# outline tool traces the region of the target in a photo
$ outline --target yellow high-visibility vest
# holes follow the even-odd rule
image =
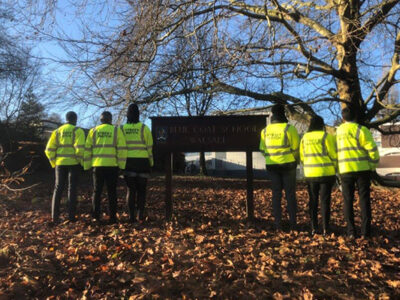
[[[61,126],[57,129],[53,131],[50,137],[46,146],[45,153],[49,160],[51,165],[53,168],[58,165],[75,165],[79,164],[83,165],[83,156],[85,139],[85,135],[84,131],[80,128],[68,123]]]
[[[336,174],[337,160],[336,139],[330,134],[322,130],[320,131],[314,131],[306,133],[303,137],[300,143],[300,159],[303,164],[304,176],[306,177],[317,177],[332,176]]]
[[[144,124],[140,122],[134,124],[130,123],[125,124],[122,126],[122,130],[125,136],[127,148],[127,158],[148,158],[151,168],[154,164],[153,156],[152,152],[153,140],[151,132],[149,128]]]
[[[366,127],[353,122],[346,122],[339,126],[337,130],[337,136],[336,136],[338,151],[338,157],[339,173],[342,174],[352,172],[375,170],[379,162],[379,154],[378,149],[374,141],[371,132]]]
[[[100,167],[104,166],[111,167],[119,167],[120,169],[124,169],[126,164],[126,156],[127,154],[125,138],[120,128],[109,124],[102,124],[90,130],[85,143],[84,160],[84,169],[86,170],[92,167]]]
[[[294,162],[298,159],[299,137],[297,131],[294,126],[287,123],[272,123],[262,130],[259,149],[265,157],[266,165],[282,164]]]

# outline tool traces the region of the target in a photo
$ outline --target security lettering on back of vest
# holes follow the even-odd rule
[[[72,137],[72,133],[73,135],[72,131],[63,131],[62,134],[63,139],[64,138],[68,137],[68,138]]]
[[[101,138],[110,138],[112,137],[112,133],[110,132],[96,132],[97,136]]]
[[[343,132],[345,133],[339,133],[337,136],[337,140],[340,141],[351,139],[356,139],[356,138],[352,133],[348,132]]]
[[[275,140],[279,140],[282,139],[282,133],[267,133],[266,136],[267,139]]]
[[[134,128],[126,128],[128,129],[124,129],[125,134],[128,135],[138,135],[140,131],[140,129]]]
[[[313,139],[307,139],[303,140],[304,145],[308,146],[315,145],[319,145],[321,144],[321,140],[320,138],[317,138]]]

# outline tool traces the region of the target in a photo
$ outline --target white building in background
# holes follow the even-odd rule
[[[246,152],[205,152],[206,167],[210,175],[234,175],[242,175],[246,174]],[[258,151],[253,153],[253,171],[255,176],[260,177],[266,177],[265,157]],[[191,173],[190,170],[191,166],[196,166],[191,169],[197,171],[199,170],[199,152],[194,152],[192,153],[186,153],[185,158],[187,173]],[[289,123],[296,127],[300,136],[302,136],[306,131],[308,127],[308,122],[298,122],[290,119]],[[302,177],[302,170],[298,166],[298,175]]]
[[[233,175],[245,175],[246,169],[246,152],[205,152],[206,167],[210,175],[224,175],[228,176]],[[377,131],[372,131],[374,139],[378,147],[381,158],[380,164],[377,169],[378,174],[382,176],[400,176],[400,135],[395,135],[388,137],[382,137],[381,133]],[[265,163],[265,159],[260,152],[253,152],[253,167],[254,175],[260,177],[266,177]],[[199,169],[199,153],[186,153],[185,158],[187,169],[190,174],[190,166],[195,165],[195,174]],[[308,125],[306,122],[289,122],[295,126],[301,136],[306,132]],[[298,166],[297,170],[299,179],[303,177],[302,168]]]
[[[375,130],[371,130],[375,141],[378,147],[380,155],[380,161],[379,165],[377,169],[377,173],[382,176],[387,176],[400,177],[400,134],[386,135],[382,135],[379,131]],[[395,130],[400,130],[400,123],[396,123],[394,124],[386,125],[382,125],[382,129],[389,130],[391,126]]]

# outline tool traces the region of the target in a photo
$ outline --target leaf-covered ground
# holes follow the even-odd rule
[[[168,224],[164,220],[164,182],[160,176],[149,181],[147,209],[148,219],[145,224],[131,225],[127,221],[123,186],[119,190],[119,223],[115,225],[99,225],[90,219],[90,185],[83,186],[79,202],[79,214],[77,223],[64,222],[55,227],[48,227],[52,184],[44,185],[16,197],[1,195],[0,207],[0,299],[63,299],[67,298],[76,299],[202,299],[206,298],[225,299],[393,299],[400,298],[400,191],[374,188],[372,193],[373,237],[369,240],[358,239],[352,242],[345,238],[341,196],[339,191],[333,191],[332,218],[333,234],[325,238],[320,235],[310,237],[308,224],[307,193],[304,186],[299,184],[297,192],[299,211],[299,232],[290,233],[284,222],[284,232],[273,232],[273,220],[271,214],[271,194],[266,181],[256,181],[254,189],[256,222],[252,223],[245,222],[245,180],[186,177],[174,177],[174,220]],[[360,224],[358,203],[356,203],[356,226]],[[104,198],[102,206],[105,210],[108,204]],[[284,208],[284,221],[288,217]]]

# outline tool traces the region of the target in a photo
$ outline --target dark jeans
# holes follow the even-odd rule
[[[359,197],[360,201],[359,200],[361,211],[361,232],[363,236],[370,236],[371,232],[371,214],[370,191],[370,172],[358,172],[353,174],[349,173],[341,176],[342,186],[342,192],[344,200],[344,212],[345,218],[347,225],[347,232],[350,236],[355,234],[354,216],[353,205],[355,189],[357,184]]]
[[[111,220],[116,220],[117,202],[117,195],[116,191],[118,178],[118,167],[95,167],[93,170],[93,180],[94,188],[92,202],[93,209],[92,213],[94,218],[100,219],[101,209],[100,207],[102,190],[105,182],[106,183],[108,196],[109,206],[109,215]]]
[[[61,165],[55,167],[55,185],[52,200],[52,208],[51,212],[53,221],[58,221],[60,213],[60,202],[64,188],[68,180],[68,207],[69,219],[72,220],[75,218],[76,210],[77,194],[77,190],[80,167],[79,165],[69,165],[67,166]]]
[[[335,182],[335,178],[328,178],[325,180],[321,179],[320,181],[308,181],[309,203],[309,210],[311,221],[311,226],[312,230],[318,230],[318,203],[320,198],[321,206],[321,210],[322,222],[323,230],[326,232],[330,230],[329,226],[330,220],[330,212],[331,194],[332,188]]]
[[[285,195],[287,202],[287,207],[291,228],[295,228],[297,222],[296,219],[297,208],[296,193],[295,194],[296,186],[296,169],[280,170],[276,169],[272,170],[268,170],[271,179],[272,189],[272,199],[273,213],[275,221],[275,227],[280,228],[281,224],[281,220],[282,210],[281,205],[282,193],[282,189],[286,190],[285,191]]]
[[[125,180],[128,188],[127,195],[127,202],[129,210],[129,216],[131,221],[136,221],[136,215],[138,212],[139,220],[144,220],[144,213],[146,197],[147,178],[129,176],[125,176]]]

